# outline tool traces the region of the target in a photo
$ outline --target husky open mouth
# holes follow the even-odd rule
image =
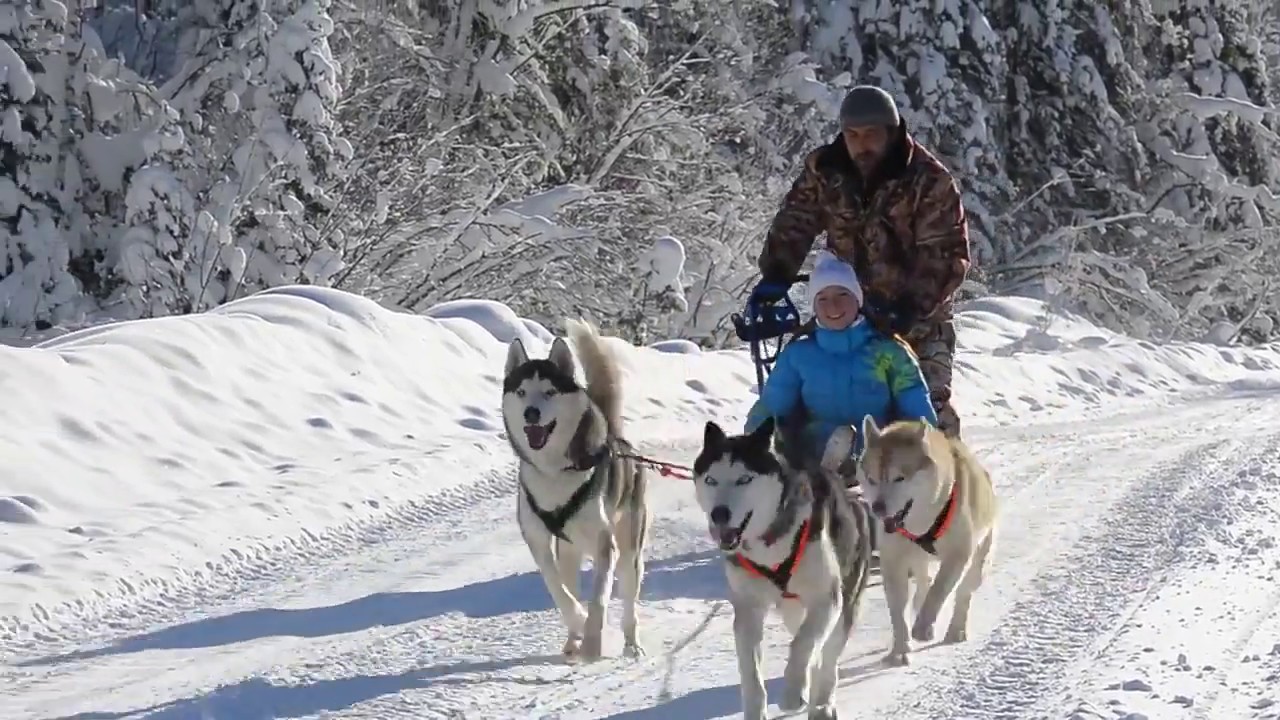
[[[526,440],[530,448],[534,450],[540,450],[544,448],[556,426],[556,421],[554,419],[546,425],[529,424],[524,427]]]
[[[887,534],[892,534],[898,532],[903,526],[905,519],[913,504],[914,500],[908,500],[901,510],[895,514],[884,518],[883,523],[884,529]]]
[[[753,511],[749,511],[742,522],[736,526],[716,526],[711,529],[711,535],[717,542],[721,550],[725,552],[735,551],[741,544],[744,532],[753,515]]]

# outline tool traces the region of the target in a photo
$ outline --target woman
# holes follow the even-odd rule
[[[779,421],[793,412],[802,401],[809,418],[808,433],[816,457],[820,457],[828,439],[838,425],[850,425],[860,430],[863,416],[871,415],[881,427],[895,419],[923,419],[936,427],[937,419],[918,361],[905,344],[874,329],[861,315],[863,292],[853,268],[826,251],[820,251],[807,288],[817,327],[812,335],[796,338],[783,349],[745,423],[748,433],[770,416]],[[854,452],[860,455],[863,441],[859,433]]]

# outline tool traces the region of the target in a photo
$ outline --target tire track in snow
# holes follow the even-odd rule
[[[1115,505],[1113,515],[1099,518],[1093,531],[1078,539],[1068,557],[1037,576],[1031,595],[1007,611],[977,649],[968,651],[946,665],[959,672],[943,671],[950,676],[921,682],[887,717],[1022,719],[1049,696],[1074,662],[1101,636],[1113,633],[1145,595],[1159,587],[1161,571],[1189,546],[1216,526],[1223,492],[1243,482],[1233,468],[1241,461],[1272,455],[1276,434],[1261,443],[1238,439],[1223,440],[1191,451],[1152,481],[1139,483]],[[975,610],[982,601],[983,588],[975,596]]]
[[[506,460],[478,470],[454,469],[461,476],[480,476],[475,480],[427,492],[418,498],[391,507],[383,513],[349,520],[317,532],[303,527],[296,535],[230,548],[200,567],[173,578],[145,577],[120,581],[116,587],[98,591],[92,599],[81,598],[50,607],[32,606],[32,618],[0,617],[0,643],[9,651],[3,659],[10,663],[21,657],[56,652],[58,648],[77,647],[91,638],[96,642],[128,634],[138,626],[162,623],[168,618],[197,613],[208,606],[221,604],[277,583],[298,570],[368,546],[384,543],[408,532],[417,532],[476,504],[511,493],[514,464]],[[388,462],[386,457],[371,462]]]
[[[517,704],[529,685],[545,685],[563,674],[567,679],[608,671],[608,662],[587,668],[572,668],[537,658],[526,668],[527,651],[557,654],[563,639],[558,616],[530,624],[514,623],[507,613],[488,619],[482,603],[477,616],[431,608],[430,596],[441,593],[460,596],[470,584],[486,584],[493,544],[470,541],[493,532],[493,522],[503,522],[501,548],[523,549],[515,522],[514,464],[498,463],[482,480],[459,488],[442,503],[430,496],[402,508],[383,532],[366,535],[361,545],[330,556],[317,555],[306,565],[279,564],[280,572],[241,591],[222,585],[219,594],[186,613],[172,605],[157,609],[171,617],[127,631],[117,628],[111,639],[100,635],[68,652],[45,652],[12,668],[0,668],[0,682],[14,697],[49,698],[68,686],[78,686],[78,697],[104,696],[121,682],[109,666],[128,675],[132,663],[145,667],[158,661],[131,654],[152,648],[165,652],[191,641],[195,649],[216,654],[203,660],[214,672],[178,684],[190,686],[181,699],[134,712],[156,712],[158,718],[179,718],[214,709],[216,717],[241,717],[245,712],[284,711],[308,688],[378,688],[404,687],[427,690],[429,711],[414,710],[410,717],[446,717],[440,711],[470,711],[476,705],[458,685],[493,685],[485,694],[499,708]],[[316,588],[332,589],[345,600],[333,604],[361,603],[375,596],[405,596],[379,611],[366,604],[365,612],[390,612],[390,617],[350,614],[351,630],[362,630],[358,643],[341,636],[348,631],[322,627],[298,630],[290,617],[282,617],[268,634],[287,639],[300,631],[298,643],[270,666],[256,664],[257,653],[224,660],[215,656],[243,627],[248,634],[240,640],[259,639],[251,618],[302,602],[307,610],[331,619],[324,601],[316,608]],[[678,554],[685,535],[660,516],[651,528],[651,543],[663,554]],[[377,583],[427,577],[448,578],[451,589],[421,591],[421,601],[403,587],[380,589]],[[694,449],[685,441],[659,440],[644,443],[641,452],[678,461]],[[487,575],[456,586],[456,570],[467,563],[476,563],[461,575]],[[16,717],[46,717],[29,708],[18,707]],[[148,681],[177,687],[158,672]],[[617,609],[609,617],[617,634]],[[656,483],[685,481],[654,477]],[[354,585],[357,597],[345,601]],[[387,717],[402,715],[392,706]],[[509,582],[513,575],[490,579]]]
[[[228,549],[215,559],[172,577],[145,575],[120,581],[114,587],[102,589],[89,598],[83,597],[50,606],[32,606],[31,617],[0,616],[0,663],[15,664],[31,658],[64,655],[88,645],[100,645],[184,618],[198,617],[247,597],[260,595],[294,578],[306,577],[313,583],[317,573],[334,564],[335,559],[361,552],[364,548],[394,544],[407,537],[420,546],[438,531],[443,538],[457,536],[456,522],[482,503],[514,495],[516,464],[509,452],[489,454],[495,460],[479,468],[451,458],[448,448],[426,449],[409,459],[420,464],[415,472],[403,453],[397,457],[378,454],[350,467],[327,467],[323,474],[350,478],[362,467],[387,466],[390,473],[400,464],[407,483],[422,482],[423,495],[388,507],[384,511],[335,523],[318,532],[302,527],[297,533]],[[660,437],[643,444],[653,454],[687,446],[686,442]],[[440,476],[458,479],[452,485],[432,488]]]
[[[1178,467],[1197,454],[1177,447],[1185,441],[1185,423],[1210,415],[1217,425],[1255,406],[1247,401],[1226,398],[1180,406],[1172,412],[1125,418],[1115,426],[1110,420],[1027,425],[1017,429],[983,428],[975,433],[984,459],[1009,455],[996,465],[1002,502],[1036,511],[1018,518],[1020,532],[1031,535],[1033,542],[1016,561],[1038,567],[1053,566],[1060,552],[1035,536],[1064,535],[1061,551],[1088,546],[1077,531],[1051,527],[1060,513],[1072,512],[1071,521],[1105,522],[1105,506],[1124,501],[1127,487],[1136,487],[1139,481],[1117,483],[1111,492],[1097,492],[1092,499],[1096,507],[1080,507],[1078,493],[1089,488],[1086,474],[1096,458],[1128,447],[1138,467]],[[712,706],[730,707],[736,700],[722,701],[725,693],[736,697],[736,688],[715,687],[725,680],[700,677],[701,683],[673,700],[663,696],[662,676],[672,658],[664,654],[662,664],[643,663],[618,667],[606,674],[576,677],[566,688],[527,689],[531,701],[522,717],[600,717],[592,706],[604,697],[621,707],[651,707],[648,714],[635,710],[635,717],[659,717],[667,709],[690,713],[712,712]],[[699,675],[721,665],[734,667],[730,621],[722,618],[708,640],[687,648],[682,663]],[[881,622],[882,605],[871,618],[865,613],[843,664],[854,676],[867,672],[869,653],[883,653],[887,645],[876,650],[868,630]],[[982,615],[982,595],[1010,593],[1015,597],[1036,596],[1035,575],[1019,571],[990,583],[979,591],[974,616]],[[858,699],[842,690],[841,702],[869,713],[868,700],[878,716],[901,717],[890,710],[881,712],[881,704],[893,704],[893,698],[880,696]],[[894,687],[915,685],[918,677],[934,671],[929,662],[935,657],[931,651],[918,656],[919,665],[908,670],[908,678],[891,681]],[[1168,449],[1162,455],[1167,462],[1145,461],[1132,448],[1159,447],[1162,442]],[[666,627],[692,630],[696,623],[687,616],[662,613]],[[775,663],[777,647],[765,653]],[[893,674],[871,668],[869,675]],[[703,704],[702,699],[715,696],[716,701]],[[997,564],[1003,560],[997,547]],[[770,636],[770,644],[781,639]],[[940,715],[925,715],[934,720]]]

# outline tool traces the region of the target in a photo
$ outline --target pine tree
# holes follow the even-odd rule
[[[81,306],[80,287],[69,270],[71,251],[60,224],[64,210],[60,155],[61,120],[56,98],[62,89],[47,68],[60,61],[66,18],[63,4],[49,0],[7,0],[0,4],[0,156],[3,160],[0,178],[0,326],[42,329],[75,317]]]

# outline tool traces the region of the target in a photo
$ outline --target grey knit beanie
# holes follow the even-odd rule
[[[847,94],[840,107],[840,128],[881,125],[896,128],[901,122],[896,102],[889,93],[878,87],[867,85],[853,87]]]

